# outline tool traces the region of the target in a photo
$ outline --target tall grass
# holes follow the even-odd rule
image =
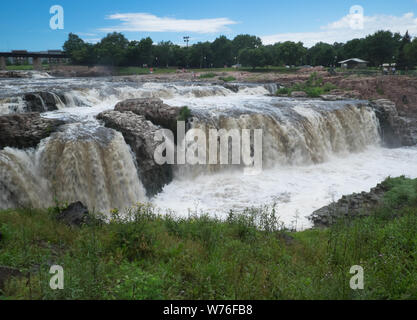
[[[292,232],[284,228],[279,219],[279,207],[265,207],[230,213],[226,219],[222,220],[203,215],[184,218],[158,214],[149,204],[139,204],[124,214],[115,210],[107,223],[95,223],[78,227],[69,227],[56,221],[57,210],[12,210],[0,212],[0,228],[3,238],[0,242],[0,265],[18,268],[28,276],[10,281],[0,295],[1,299],[413,299],[417,298],[417,181],[403,178],[387,179],[390,190],[386,195],[384,205],[367,217],[340,221],[329,229]],[[65,274],[65,290],[52,291],[49,287],[49,267],[54,264],[63,266]],[[350,267],[358,264],[365,269],[365,290],[354,291],[350,289]]]

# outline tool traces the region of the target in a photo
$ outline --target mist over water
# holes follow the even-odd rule
[[[163,212],[169,210],[179,215],[187,215],[191,212],[204,213],[225,217],[229,211],[275,204],[281,219],[286,225],[301,228],[311,227],[306,217],[315,210],[348,193],[367,191],[388,176],[406,175],[417,178],[417,166],[410,165],[417,159],[417,148],[386,149],[381,146],[378,121],[373,110],[361,101],[348,101],[328,102],[318,100],[279,98],[270,96],[276,89],[276,85],[239,85],[237,93],[221,85],[176,83],[144,83],[107,79],[51,79],[2,80],[0,92],[0,115],[25,111],[23,92],[51,92],[56,99],[58,110],[43,113],[42,117],[63,119],[68,123],[50,137],[42,141],[36,149],[22,150],[7,148],[0,151],[0,209],[23,206],[46,207],[53,205],[55,201],[82,201],[91,209],[106,212],[114,208],[126,208],[138,202],[152,201]],[[238,166],[180,166],[175,169],[174,181],[152,199],[147,199],[145,190],[137,174],[135,157],[119,132],[104,127],[94,118],[100,112],[113,109],[117,102],[133,98],[161,98],[166,104],[179,107],[188,106],[194,115],[192,127],[208,129],[263,129],[263,173],[247,177]]]

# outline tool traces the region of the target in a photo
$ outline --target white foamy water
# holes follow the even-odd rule
[[[179,176],[159,194],[153,201],[159,208],[173,210],[181,216],[186,216],[190,213],[209,213],[225,219],[230,210],[240,211],[248,207],[258,207],[277,204],[278,216],[285,225],[293,227],[297,219],[297,229],[304,229],[312,226],[307,217],[314,211],[339,199],[344,195],[356,192],[368,191],[389,176],[394,177],[404,175],[413,178],[417,178],[417,148],[386,149],[373,147],[364,152],[343,157],[335,157],[328,161],[317,165],[280,167],[265,170],[258,176],[247,176],[239,171],[232,171],[183,179]]]

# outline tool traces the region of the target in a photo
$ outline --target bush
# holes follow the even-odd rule
[[[213,78],[217,76],[217,74],[213,73],[204,73],[206,74],[201,74],[199,78],[204,79]]]
[[[229,82],[236,81],[236,78],[232,76],[227,76],[229,77],[220,77],[219,80],[221,80],[225,82]]]
[[[191,111],[187,106],[183,106],[185,107],[181,108],[179,115],[177,119],[179,121],[183,121],[187,122],[190,117],[193,115],[191,115]]]

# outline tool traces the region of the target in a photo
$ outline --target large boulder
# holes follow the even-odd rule
[[[39,113],[27,113],[25,114],[13,114],[0,116],[0,149],[7,147],[19,148],[20,149],[36,147],[42,139],[46,138],[58,128],[64,122],[59,120],[42,118]]]
[[[71,204],[58,215],[57,219],[65,224],[69,225],[70,226],[80,226],[84,224],[88,224],[91,220],[88,209],[83,203],[79,202],[76,202]]]
[[[115,106],[115,110],[121,112],[125,112],[130,111],[138,115],[142,116],[146,119],[150,121],[154,124],[170,130],[175,134],[177,130],[177,122],[179,118],[181,112],[181,108],[175,107],[170,106],[163,103],[162,99],[152,98],[141,98],[137,99],[131,99],[123,101],[119,103]]]
[[[154,140],[156,132],[160,128],[145,119],[145,117],[129,111],[125,112],[111,111],[106,111],[98,115],[97,119],[102,120],[107,128],[111,128],[122,133],[125,140],[135,154],[137,164],[138,174],[147,192],[147,196],[151,197],[160,192],[164,186],[172,181],[173,175],[172,167],[166,164],[162,165],[157,164],[154,159],[154,152],[159,143]]]

